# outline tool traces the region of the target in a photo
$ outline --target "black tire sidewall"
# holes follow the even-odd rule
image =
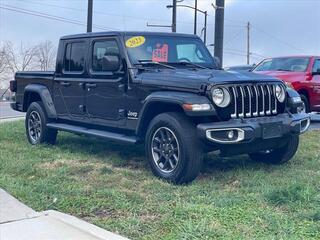
[[[33,145],[39,144],[44,142],[45,136],[44,138],[45,134],[47,121],[47,117],[44,111],[44,108],[42,103],[40,102],[34,102],[32,103],[31,103],[27,111],[26,116],[25,125],[27,138],[29,142]],[[28,122],[30,115],[33,111],[37,112],[39,114],[41,122],[41,134],[39,139],[35,143],[31,138],[29,134],[28,123]]]
[[[186,131],[191,133],[194,129],[184,129],[181,125],[181,119],[177,119],[169,113],[167,114],[161,114],[154,118],[151,122],[147,131],[145,146],[146,148],[146,155],[150,165],[152,172],[157,176],[165,179],[171,182],[178,183],[183,177],[186,172],[187,165],[189,165],[190,151],[199,151],[197,144],[190,145],[190,134],[186,133]],[[157,166],[153,159],[151,148],[152,138],[156,131],[161,127],[165,127],[171,130],[175,135],[177,139],[179,146],[179,161],[177,166],[172,172],[168,173],[161,171]]]
[[[270,153],[257,153],[249,154],[252,160],[267,163],[276,164],[280,164],[285,163],[292,159],[296,152],[297,152],[299,144],[299,136],[295,135],[288,137],[282,140],[287,142],[286,143],[283,147],[276,149],[275,149]]]
[[[310,111],[310,107],[308,99],[305,95],[301,94],[300,95],[302,101],[303,101],[306,113],[309,113]]]

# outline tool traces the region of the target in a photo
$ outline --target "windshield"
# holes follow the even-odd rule
[[[130,60],[133,64],[140,64],[143,62],[154,62],[163,63],[171,65],[178,65],[185,66],[187,65],[182,63],[188,63],[196,65],[205,67],[216,68],[216,65],[212,57],[207,49],[201,40],[197,38],[184,37],[172,36],[155,36],[150,35],[146,36],[125,36],[125,43],[128,53]],[[161,66],[159,65],[152,65],[155,66]]]
[[[306,71],[309,63],[309,58],[299,57],[292,57],[288,58],[282,58],[266,59],[255,68],[254,71],[287,71],[298,72],[302,72]]]

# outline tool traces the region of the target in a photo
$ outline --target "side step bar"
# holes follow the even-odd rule
[[[126,143],[135,144],[138,142],[138,138],[134,136],[129,136],[122,134],[116,133],[100,130],[86,128],[84,127],[67,124],[57,123],[48,123],[47,126],[49,128],[74,133],[86,135],[105,139],[110,140],[122,142]]]

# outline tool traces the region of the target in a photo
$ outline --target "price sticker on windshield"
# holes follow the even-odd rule
[[[145,42],[145,37],[141,36],[134,36],[136,37],[132,37],[126,40],[126,47],[131,48],[135,48],[140,46],[144,44]]]
[[[165,44],[161,45],[161,44],[157,44],[155,49],[153,50],[152,55],[152,61],[155,62],[168,62],[168,44]]]

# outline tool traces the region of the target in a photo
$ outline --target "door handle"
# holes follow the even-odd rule
[[[66,86],[66,87],[71,85],[71,83],[67,82],[62,82],[60,83],[62,86]]]
[[[97,84],[91,83],[87,83],[86,86],[88,88],[96,88],[97,86]]]

